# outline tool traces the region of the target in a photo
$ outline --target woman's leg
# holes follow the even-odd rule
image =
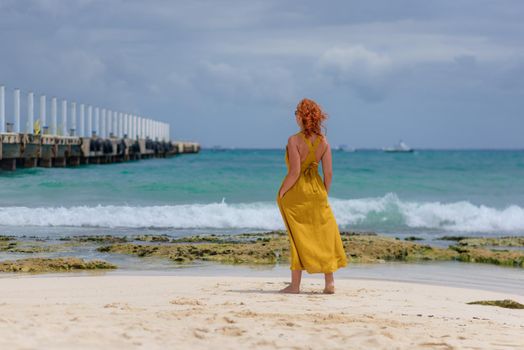
[[[300,288],[301,278],[302,274],[302,270],[292,270],[291,274],[292,278],[292,280],[291,285],[296,286],[297,290]]]
[[[280,290],[281,293],[299,293],[300,289],[301,278],[302,274],[302,270],[292,270],[291,273],[291,284],[283,289]]]
[[[334,292],[334,274],[332,273],[325,273],[325,284],[324,293],[329,294],[333,294]]]

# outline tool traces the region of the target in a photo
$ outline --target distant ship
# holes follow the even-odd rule
[[[340,144],[342,145],[339,145],[337,149],[338,151],[351,152],[355,152],[355,148],[352,148],[345,144]]]
[[[399,153],[409,153],[415,151],[411,148],[401,140],[398,144],[393,147],[382,148],[384,152]]]

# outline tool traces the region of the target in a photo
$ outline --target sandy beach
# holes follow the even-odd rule
[[[407,349],[524,349],[524,310],[465,304],[477,300],[511,299],[523,303],[523,296],[479,290],[411,283],[371,280],[338,280],[336,295],[321,295],[322,280],[304,277],[301,295],[283,295],[275,292],[286,284],[287,279],[271,277],[110,276],[58,276],[48,275],[43,277],[21,276],[2,278],[0,282],[0,349],[107,349],[224,348]]]

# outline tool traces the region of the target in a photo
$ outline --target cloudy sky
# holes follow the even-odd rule
[[[428,148],[524,148],[524,0],[443,0],[289,1],[283,0],[231,1],[39,0],[0,0],[0,84],[6,85],[9,102],[12,89],[16,87],[127,112],[139,113],[172,123],[172,138],[200,141],[204,146],[259,147],[283,147],[289,135],[296,132],[293,111],[299,99],[305,96],[317,100],[328,113],[327,134],[333,146],[345,144],[356,147],[383,147],[402,139],[412,146]]]

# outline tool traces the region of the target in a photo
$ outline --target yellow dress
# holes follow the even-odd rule
[[[288,233],[290,243],[291,263],[290,270],[305,270],[309,273],[329,273],[347,265],[347,257],[343,247],[338,226],[328,201],[327,192],[319,173],[315,153],[321,137],[317,136],[313,144],[300,132],[301,137],[305,140],[310,150],[306,158],[302,163],[300,175],[297,181],[284,195],[281,199],[277,196],[277,202]],[[289,170],[288,152],[286,148],[285,162]]]

